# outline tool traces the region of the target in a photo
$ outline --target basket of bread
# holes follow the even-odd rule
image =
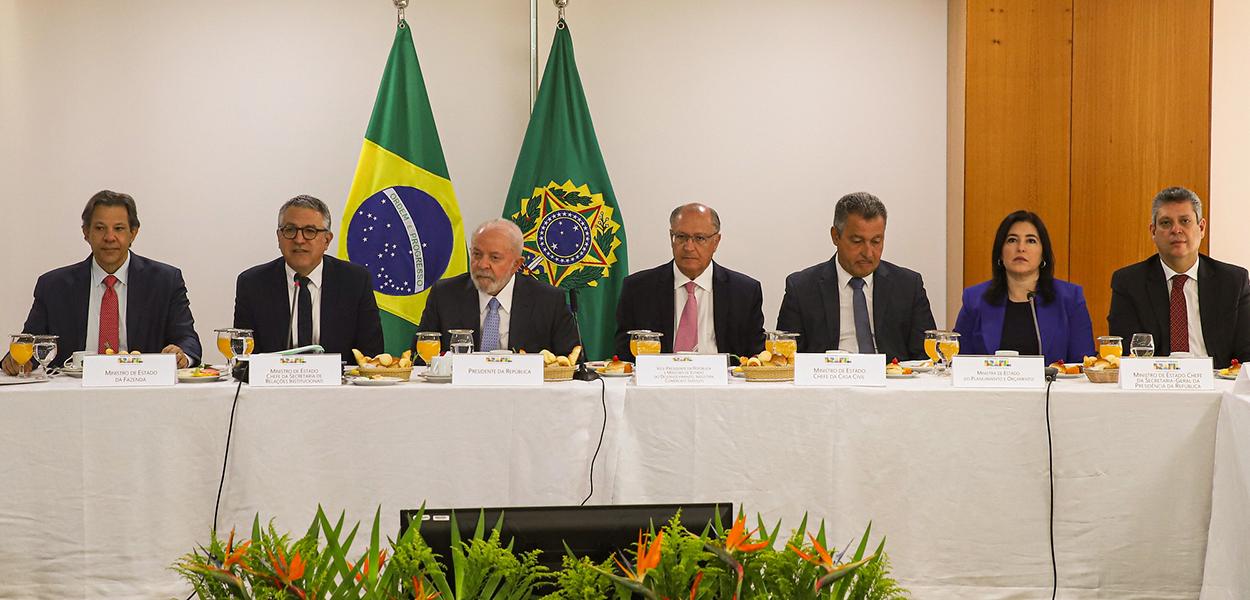
[[[1108,355],[1103,357],[1094,357],[1088,356],[1084,357],[1083,371],[1088,380],[1093,383],[1117,383],[1119,375],[1120,357],[1115,355]]]
[[[793,363],[783,354],[774,353],[766,350],[752,357],[739,356],[739,362],[743,373],[748,381],[793,381],[795,371]]]
[[[566,356],[556,355],[545,348],[538,353],[542,356],[544,362],[543,375],[544,381],[550,382],[567,381],[571,380],[577,367],[577,361],[582,351],[582,346],[574,346],[572,351]],[[523,350],[519,352],[524,354]]]
[[[413,363],[411,357],[411,350],[404,351],[402,355],[397,358],[390,354],[384,353],[371,357],[365,355],[357,349],[353,349],[353,354],[357,364],[357,370],[360,376],[366,377],[379,376],[397,377],[406,380],[410,379],[413,369]]]

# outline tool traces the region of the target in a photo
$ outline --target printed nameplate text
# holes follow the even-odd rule
[[[1130,358],[1126,357],[1121,359],[1119,380],[1120,388],[1124,390],[1145,391],[1214,390],[1213,360],[1209,358]]]
[[[108,355],[101,354],[84,356],[82,387],[136,387],[169,386],[176,384],[177,370],[177,360],[175,354],[142,354],[136,355],[122,354]]]
[[[541,386],[543,382],[543,357],[539,354],[455,354],[452,364],[452,385],[483,386]]]
[[[800,353],[795,355],[795,384],[801,386],[884,386],[886,382],[886,356],[882,354],[858,354]]]
[[[249,385],[253,387],[280,387],[337,386],[342,384],[342,360],[340,354],[305,354],[297,355],[257,354],[249,357]]]
[[[636,357],[635,381],[638,386],[707,386],[728,385],[727,361],[725,355],[717,354],[686,354],[646,354]]]
[[[1045,387],[1045,362],[1042,356],[956,356],[952,362],[952,378],[953,388],[1010,388],[1039,389]]]

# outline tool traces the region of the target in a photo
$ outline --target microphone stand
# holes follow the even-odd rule
[[[1036,307],[1035,300],[1036,292],[1030,291],[1027,295],[1028,302],[1030,306],[1030,313],[1034,327],[1038,346],[1038,353],[1045,357],[1042,347],[1042,340],[1040,334],[1040,329],[1036,313]],[[1054,381],[1058,373],[1058,369],[1049,366],[1045,366],[1045,376],[1048,381]]]
[[[583,342],[583,351],[579,357],[580,361],[573,375],[573,379],[583,381],[591,381],[600,379],[600,375],[589,369],[586,364],[584,348],[585,348],[580,329],[580,323],[578,311],[577,292],[575,289],[569,289],[569,304],[572,314],[579,342]]]

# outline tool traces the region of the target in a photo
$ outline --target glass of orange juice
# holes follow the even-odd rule
[[[1101,336],[1097,338],[1098,356],[1103,357],[1111,356],[1122,357],[1123,351],[1122,337],[1118,336]]]
[[[765,345],[764,349],[771,353],[775,353],[775,345],[776,337],[779,332],[777,331],[767,331],[766,334]]]
[[[932,329],[934,330],[925,330],[924,349],[925,353],[931,362],[935,365],[940,362],[940,358],[938,354],[937,345],[939,337],[943,330]]]
[[[216,334],[216,345],[218,350],[228,362],[232,360],[234,355],[230,346],[230,342],[232,335],[235,330],[231,328],[215,329],[214,331]]]
[[[433,358],[440,355],[441,351],[441,332],[417,332],[416,352],[424,362],[428,366]]]
[[[648,330],[634,330],[628,333],[631,335],[630,348],[631,353],[636,357],[643,354],[658,354],[661,350],[660,338],[664,334]]]
[[[942,332],[937,340],[937,349],[939,356],[942,360],[944,367],[944,371],[948,371],[952,360],[959,354],[960,346],[960,334],[955,332]]]
[[[22,333],[18,334],[12,334],[10,337],[9,354],[12,359],[19,367],[18,378],[28,378],[30,374],[26,367],[31,360],[34,354],[34,338],[33,334]]]
[[[778,331],[775,338],[773,345],[772,353],[785,356],[792,364],[797,348],[797,338],[801,335],[797,333]]]

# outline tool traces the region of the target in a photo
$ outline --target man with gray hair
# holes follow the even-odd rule
[[[324,255],[333,237],[329,208],[321,201],[313,196],[299,195],[285,202],[278,211],[277,241],[282,257],[251,268],[238,275],[235,298],[234,327],[254,330],[255,352],[272,352],[315,344],[323,347],[326,352],[350,356],[354,348],[371,357],[384,351],[384,343],[371,273],[364,267]]]
[[[430,289],[418,332],[440,332],[442,348],[450,348],[450,329],[472,329],[477,351],[509,349],[535,353],[545,349],[559,355],[568,355],[580,342],[576,324],[567,304],[564,291],[528,276],[516,274],[522,264],[523,236],[517,225],[509,220],[500,218],[486,221],[477,227],[471,236],[469,273],[441,280]]]
[[[624,360],[632,360],[629,331],[646,329],[662,333],[661,352],[696,351],[702,353],[727,353],[750,356],[764,349],[762,288],[757,280],[712,261],[721,237],[721,221],[715,209],[700,203],[690,203],[676,207],[669,216],[669,230],[673,260],[656,267],[632,274],[623,281],[616,317],[615,353]]]
[[[1153,337],[1156,354],[1162,356],[1186,351],[1198,357],[1212,357],[1216,367],[1228,366],[1233,358],[1243,362],[1250,360],[1250,279],[1245,268],[1221,262],[1200,254],[1200,244],[1205,236],[1206,226],[1200,197],[1185,187],[1168,187],[1153,198],[1149,229],[1158,252],[1141,262],[1117,270],[1111,278],[1112,296],[1108,317],[1109,333],[1127,339],[1135,333],[1149,333]]]
[[[777,329],[800,334],[798,345],[800,352],[822,352],[829,350],[885,354],[888,360],[910,360],[924,358],[924,331],[936,328],[921,274],[882,260],[887,214],[884,204],[875,196],[866,192],[846,194],[836,204],[831,236],[837,250],[831,260],[789,275],[777,322]]]

